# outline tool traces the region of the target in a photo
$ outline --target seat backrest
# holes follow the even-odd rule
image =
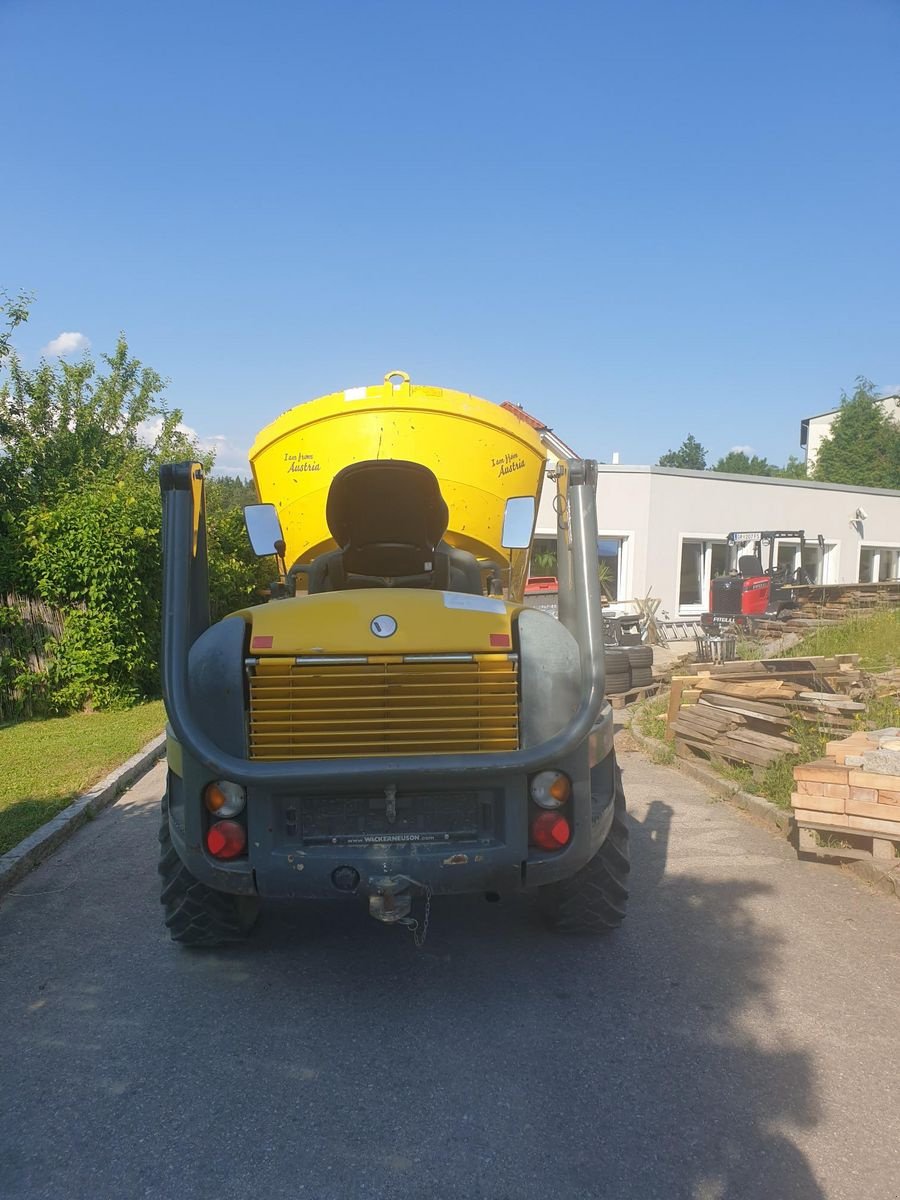
[[[761,560],[759,556],[755,554],[741,555],[738,560],[738,565],[740,573],[743,578],[749,578],[763,575],[764,573]]]
[[[326,504],[326,519],[330,532],[340,547],[339,556],[329,556],[327,574],[331,588],[379,586],[379,581],[390,581],[390,586],[447,587],[449,575],[446,556],[437,550],[450,516],[434,474],[421,464],[400,460],[372,460],[345,467],[332,481]]]

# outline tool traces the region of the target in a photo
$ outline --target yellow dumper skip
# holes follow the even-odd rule
[[[403,459],[423,464],[433,470],[450,513],[446,542],[481,558],[512,565],[511,594],[521,594],[528,555],[503,549],[501,537],[507,499],[532,496],[537,507],[547,455],[537,433],[517,417],[489,401],[453,390],[412,384],[406,374],[395,371],[379,385],[347,389],[301,404],[286,412],[258,435],[249,457],[260,500],[277,506],[286,545],[286,562],[307,561],[335,546],[324,518],[328,491],[335,474],[350,463],[374,459]]]

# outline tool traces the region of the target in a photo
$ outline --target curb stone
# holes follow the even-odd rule
[[[135,755],[113,771],[88,791],[80,795],[65,809],[25,838],[0,858],[0,897],[12,889],[21,879],[49,856],[93,816],[109,805],[124,791],[148,771],[164,755],[166,738],[164,732],[146,745]]]
[[[763,798],[742,791],[739,785],[719,777],[711,768],[677,758],[671,765],[710,788],[742,809],[778,830],[786,839],[790,839],[795,828],[793,816]],[[855,860],[840,863],[841,869],[853,874],[883,894],[900,899],[900,859],[896,867],[884,867],[868,860]],[[628,727],[629,732],[640,747],[647,752],[668,745],[642,734],[632,722]]]

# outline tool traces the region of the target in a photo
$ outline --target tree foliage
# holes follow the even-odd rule
[[[693,435],[689,433],[679,448],[668,452],[660,457],[657,465],[672,468],[698,470],[705,470],[707,451]]]
[[[789,479],[796,479],[803,480],[808,478],[806,463],[802,460],[791,454],[783,468],[774,468],[772,473],[777,477]]]
[[[272,580],[275,568],[273,559],[258,559],[252,554],[244,522],[243,507],[257,501],[254,483],[237,476],[212,477],[207,484],[207,525],[210,562],[210,602],[212,621],[216,620],[253,600],[258,600],[260,594]]]
[[[181,414],[163,403],[164,379],[133,356],[123,335],[112,354],[101,356],[99,366],[86,355],[76,363],[42,361],[35,369],[25,369],[12,346],[11,334],[27,317],[27,300],[6,303],[6,338],[0,342],[0,595],[13,589],[39,597],[66,612],[65,629],[52,651],[46,690],[54,709],[118,705],[158,694],[161,585],[161,510],[157,467],[165,461],[204,458],[181,427]],[[211,594],[215,617],[252,599],[264,572],[250,550],[240,508],[253,486],[235,477],[210,484],[208,499]]]
[[[900,489],[900,411],[891,418],[879,401],[875,385],[860,375],[852,394],[842,393],[840,409],[831,427],[831,434],[820,445],[815,461],[814,476],[816,480],[859,486]]]
[[[777,469],[765,459],[754,454],[749,456],[744,450],[732,450],[718,460],[711,470],[718,472],[759,476],[772,476]]]

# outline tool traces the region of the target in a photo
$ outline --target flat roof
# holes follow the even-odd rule
[[[900,500],[900,490],[874,488],[808,480],[799,480],[776,477],[726,473],[709,470],[701,471],[645,465],[598,464],[598,472],[603,474],[630,473],[701,479],[713,482],[733,482],[794,488],[837,491],[854,494],[877,495]]]

